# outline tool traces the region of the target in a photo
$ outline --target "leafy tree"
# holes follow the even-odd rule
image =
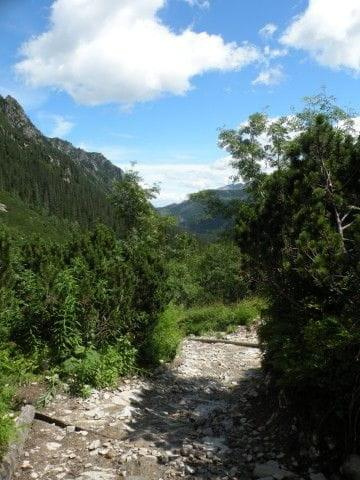
[[[155,224],[158,217],[150,202],[155,197],[158,192],[158,188],[154,186],[150,188],[142,188],[140,185],[141,179],[136,171],[129,171],[124,174],[123,179],[115,183],[113,190],[109,198],[112,204],[116,210],[117,218],[120,224],[122,235],[126,238],[134,234],[149,234],[154,233]]]
[[[359,449],[359,419],[360,403],[358,393],[359,352],[360,344],[359,314],[360,300],[358,289],[360,282],[360,141],[351,131],[351,118],[330,99],[320,95],[306,100],[305,110],[282,122],[280,130],[264,127],[265,121],[258,122],[258,129],[223,132],[220,137],[223,146],[232,154],[239,173],[250,180],[251,201],[237,210],[236,237],[241,250],[254,270],[262,272],[271,301],[269,312],[261,331],[265,355],[265,364],[274,374],[279,384],[295,402],[300,399],[308,417],[312,411],[313,426],[319,430],[323,438],[330,433],[338,438],[338,451]],[[260,170],[266,151],[273,157],[273,173],[266,175]],[[259,136],[264,134],[264,129],[268,140],[261,144]],[[251,117],[249,123],[253,124],[258,117]]]

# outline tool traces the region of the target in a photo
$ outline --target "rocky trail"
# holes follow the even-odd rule
[[[177,358],[172,365],[162,367],[151,379],[133,378],[121,383],[117,389],[96,391],[87,399],[72,398],[61,393],[42,411],[43,415],[60,420],[59,426],[39,418],[34,421],[16,476],[18,480],[40,479],[53,480],[113,480],[122,478],[155,480],[175,478],[209,479],[237,479],[260,478],[273,479],[294,478],[297,465],[296,459],[284,453],[271,427],[273,417],[263,405],[262,394],[265,382],[260,369],[260,349],[238,343],[256,343],[255,334],[240,326],[238,331],[225,337],[228,343],[185,340]],[[310,480],[322,480],[323,476],[310,471]]]

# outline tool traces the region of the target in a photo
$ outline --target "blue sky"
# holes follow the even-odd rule
[[[162,191],[158,200],[159,205],[181,200],[189,193],[199,189],[217,187],[226,184],[232,172],[227,165],[226,154],[217,148],[218,127],[236,127],[252,112],[266,109],[271,116],[288,113],[291,106],[300,106],[302,96],[317,93],[323,85],[344,105],[357,109],[359,104],[360,40],[360,5],[358,0],[275,0],[0,0],[0,95],[14,95],[22,104],[33,121],[46,135],[62,137],[83,148],[102,152],[115,163],[124,168],[134,162],[147,183],[160,182]]]

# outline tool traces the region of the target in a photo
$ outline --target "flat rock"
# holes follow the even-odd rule
[[[257,479],[261,479],[264,478],[269,477],[273,478],[277,480],[282,480],[286,478],[296,477],[293,473],[286,470],[282,469],[276,461],[271,460],[267,462],[260,464],[256,464],[253,472],[253,476]]]

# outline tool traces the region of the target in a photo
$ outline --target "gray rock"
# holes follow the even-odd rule
[[[313,473],[309,475],[310,479],[311,480],[327,480],[324,474],[322,473],[317,473],[315,474]]]
[[[97,439],[90,443],[89,447],[88,445],[88,450],[90,450],[90,451],[98,449],[101,445],[101,444],[100,440]]]
[[[355,454],[349,456],[343,465],[341,469],[343,475],[349,480],[360,480],[360,456]]]
[[[281,469],[278,462],[271,460],[267,462],[262,464],[256,464],[253,472],[253,476],[257,479],[260,479],[266,477],[271,477],[277,480],[282,480],[286,478],[290,478],[295,476],[293,473],[288,471]]]

